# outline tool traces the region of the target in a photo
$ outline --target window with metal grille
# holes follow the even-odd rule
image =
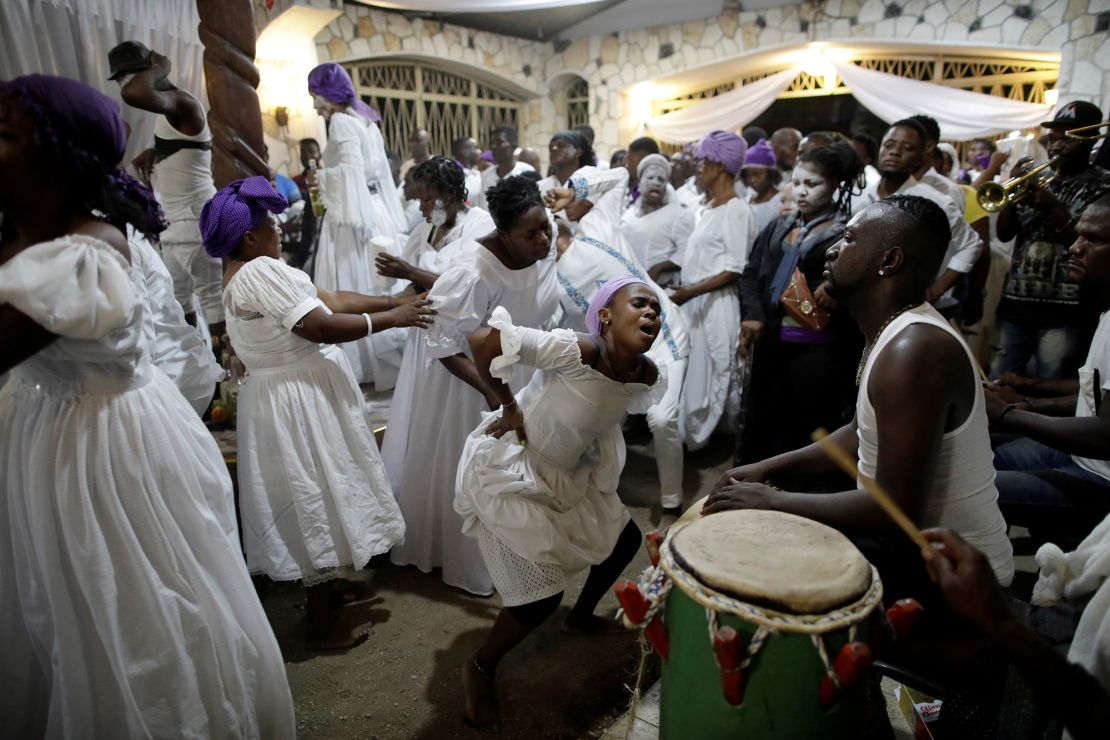
[[[402,152],[403,157],[408,157],[408,139],[414,130],[422,128],[429,132],[431,154],[450,155],[451,141],[463,137],[474,137],[483,149],[487,147],[493,129],[504,124],[520,129],[521,102],[515,97],[489,84],[450,70],[420,62],[404,61],[354,62],[347,66],[360,97],[381,113],[382,120],[379,124],[387,150]]]
[[[580,125],[589,125],[589,89],[587,81],[578,77],[567,89],[567,124],[566,129],[571,130]]]

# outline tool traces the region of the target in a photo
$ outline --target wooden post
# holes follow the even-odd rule
[[[216,187],[221,187],[236,179],[257,175],[268,176],[267,152],[263,137],[263,127],[257,92],[260,77],[254,62],[256,36],[253,0],[196,0],[200,18],[199,37],[204,47],[203,64],[210,107],[208,119],[213,138],[213,176]]]

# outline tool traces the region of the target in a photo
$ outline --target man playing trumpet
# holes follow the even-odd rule
[[[1082,210],[1110,190],[1110,172],[1090,164],[1090,156],[1095,136],[1068,136],[1068,132],[1095,126],[1104,119],[1099,108],[1089,102],[1075,101],[1062,106],[1053,119],[1041,125],[1049,131],[1047,149],[1054,164],[1054,175],[1048,184],[1031,178],[1023,189],[1027,196],[1012,198],[1000,211],[996,226],[998,239],[1005,241],[1016,238],[1012,261],[998,309],[1000,347],[991,370],[994,378],[1008,372],[1039,378],[1073,377],[1084,353],[1098,311],[1081,300],[1079,284],[1068,277],[1066,252],[1076,238],[1075,225]],[[1020,158],[1010,173],[1011,178],[1023,176],[1034,168],[1031,157]]]

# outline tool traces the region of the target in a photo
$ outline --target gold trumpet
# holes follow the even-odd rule
[[[1045,187],[1055,179],[1056,173],[1041,178],[1039,174],[1048,168],[1054,168],[1061,157],[1057,156],[1021,175],[1000,183],[989,181],[980,186],[977,192],[977,201],[983,209],[992,213],[1002,210],[1006,205],[1017,202],[1028,196],[1035,188]],[[1088,135],[1082,133],[1110,126],[1110,120],[1065,131],[1065,137],[1085,141],[1092,141],[1110,136],[1110,131]]]
[[[1018,202],[1030,194],[1035,187],[1045,187],[1056,178],[1056,173],[1051,174],[1046,177],[1039,177],[1040,173],[1046,169],[1052,167],[1059,161],[1061,157],[1057,156],[1031,169],[1027,172],[1019,176],[1011,178],[1003,183],[988,181],[980,186],[977,192],[977,201],[982,208],[991,213],[999,212],[1009,204]]]

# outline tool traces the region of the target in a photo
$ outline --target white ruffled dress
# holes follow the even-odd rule
[[[0,396],[0,722],[9,737],[212,737],[293,738],[295,731],[293,707],[280,651],[244,565],[236,530],[230,478],[214,439],[170,379],[149,361],[143,331],[146,310],[138,277],[122,254],[95,238],[72,236],[31,246],[0,267],[0,299],[61,337],[14,368]]]
[[[309,341],[290,331],[294,325],[318,307],[328,312],[306,274],[267,256],[249,261],[232,277],[223,294],[229,339],[249,372],[238,396],[238,470],[244,542],[249,570],[277,580],[303,579],[308,586],[343,574],[342,567],[362,568],[373,556],[386,552],[404,538],[405,527],[374,440],[361,394],[346,356],[338,347]]]
[[[392,550],[391,559],[397,565],[414,565],[426,573],[439,566],[444,583],[478,595],[492,594],[493,585],[475,541],[462,533],[462,521],[453,508],[456,474],[465,439],[481,421],[488,408],[484,395],[450,372],[437,360],[461,353],[470,356],[469,335],[486,324],[494,309],[501,304],[514,313],[520,324],[535,327],[550,325],[559,302],[553,249],[546,259],[522,270],[511,270],[477,241],[459,243],[451,252],[451,266],[440,276],[429,295],[437,312],[432,329],[422,330],[416,344],[408,347],[381,453],[408,529],[405,542]],[[532,370],[519,366],[511,385],[515,391],[527,385]]]
[[[498,307],[488,323],[501,332],[502,355],[491,364],[491,374],[507,382],[521,364],[539,370],[517,396],[529,445],[521,447],[514,432],[497,439],[485,433],[501,412],[485,413],[481,425],[468,436],[458,467],[454,508],[463,518],[463,533],[476,538],[504,606],[530,603],[564,591],[566,575],[602,562],[610,555],[630,517],[616,492],[625,460],[625,448],[620,423],[626,412],[642,413],[665,392],[663,376],[652,386],[620,383],[583,364],[576,333],[568,330],[542,331],[515,326],[506,309]]]
[[[327,209],[320,226],[320,238],[314,265],[314,280],[318,288],[330,291],[349,291],[373,295],[387,294],[393,290],[395,280],[378,274],[373,261],[384,245],[389,245],[388,251],[395,254],[399,251],[401,234],[406,231],[406,223],[378,127],[353,114],[339,112],[332,114],[328,128],[328,144],[324,153],[324,168],[318,171],[318,181],[322,198]],[[394,388],[401,362],[404,333],[398,330],[390,330],[341,345],[350,362],[358,384],[373,383],[378,391]]]

